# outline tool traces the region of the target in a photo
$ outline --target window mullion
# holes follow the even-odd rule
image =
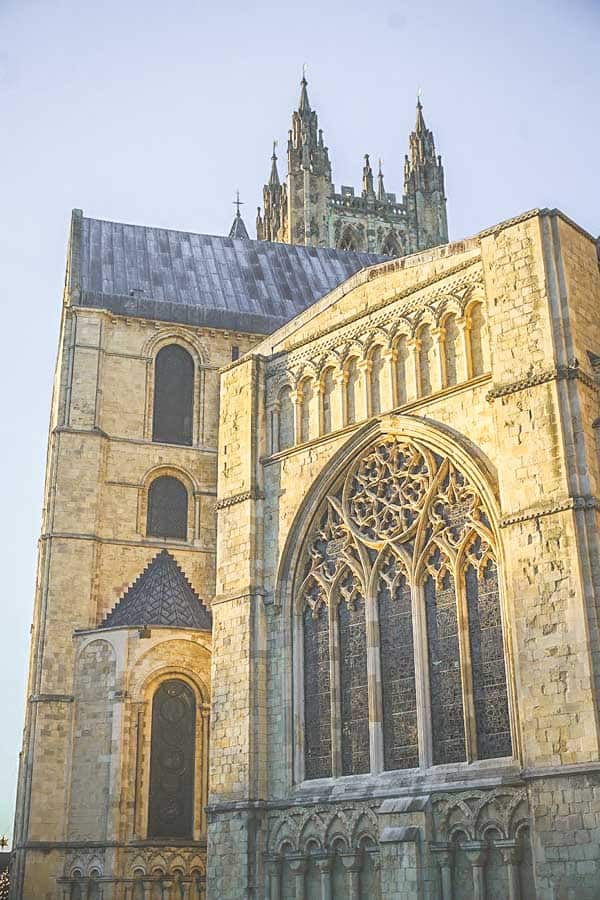
[[[429,675],[429,661],[424,591],[422,585],[411,584],[412,607],[413,613],[413,635],[415,670],[419,758],[420,768],[427,768],[431,766],[433,760],[431,714],[431,705]]]
[[[340,674],[339,643],[339,634],[337,610],[337,599],[331,594],[328,609],[329,614],[330,666],[331,708],[331,739],[332,761],[332,777],[338,777],[342,775],[342,747],[341,724],[341,697]]]
[[[379,620],[375,586],[372,597],[368,592],[365,598],[365,621],[367,644],[367,669],[369,708],[370,763],[371,772],[375,774],[384,771],[383,726],[383,714],[381,672]]]
[[[477,759],[477,735],[473,689],[468,611],[466,596],[464,573],[456,567],[454,578],[457,608],[459,651],[464,718],[465,736],[465,744],[467,763]]]

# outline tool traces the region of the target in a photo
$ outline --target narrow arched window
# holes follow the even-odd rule
[[[316,601],[315,605],[307,604],[303,614],[303,627],[305,746],[305,777],[308,779],[331,776],[331,716],[330,693],[329,630],[329,622],[328,607]]]
[[[348,227],[343,231],[339,246],[339,250],[344,250],[357,251],[359,248],[359,242],[358,237],[355,231],[352,227]]]
[[[302,443],[307,441],[312,437],[311,430],[312,432],[314,390],[312,378],[305,378],[300,387],[301,404],[300,423],[300,440]]]
[[[89,883],[88,882],[87,900],[100,900],[101,895],[99,881],[100,873],[97,869],[93,869],[90,874]]]
[[[340,595],[337,608],[339,643],[340,677],[341,753],[343,775],[362,774],[370,771],[368,698],[366,629],[365,618],[365,600],[352,574],[348,572],[339,582]]]
[[[408,368],[410,357],[410,351],[408,343],[408,338],[402,335],[398,340],[396,346],[396,371],[397,399],[398,405],[402,405],[408,402],[408,390],[407,386],[408,374]]]
[[[424,586],[429,656],[429,675],[431,698],[433,765],[464,761],[466,753],[461,673],[459,663],[459,627],[455,584],[449,563],[435,546],[430,554]]]
[[[176,478],[169,476],[160,476],[151,483],[148,497],[147,536],[187,540],[188,501],[188,494],[184,485]]]
[[[354,424],[357,419],[357,396],[359,376],[358,362],[356,357],[352,357],[348,363],[346,372],[347,376],[346,385],[346,424]]]
[[[420,396],[426,396],[432,393],[433,387],[433,354],[434,348],[430,325],[424,325],[419,332],[419,362],[420,384]]]
[[[463,357],[461,345],[462,338],[455,315],[449,315],[444,322],[444,340],[445,374],[446,386],[452,386],[458,384],[463,376]]]
[[[278,430],[278,448],[279,452],[292,446],[294,442],[294,407],[292,399],[292,392],[290,386],[286,386],[281,389],[278,397],[279,407]]]
[[[330,433],[332,429],[332,405],[335,386],[335,382],[333,368],[328,367],[322,377],[322,426],[324,434]]]
[[[70,892],[70,900],[83,900],[82,873],[80,870],[75,870],[72,874],[71,878],[73,879],[71,883]]]
[[[371,415],[378,415],[382,409],[382,386],[381,382],[384,362],[383,357],[382,348],[378,346],[373,349],[370,359],[371,365],[370,372]]]
[[[510,756],[512,751],[506,675],[499,593],[498,572],[496,562],[487,552],[481,538],[476,537],[468,550],[465,580],[469,625],[469,631],[478,758],[483,759]]]
[[[470,308],[469,315],[469,331],[471,355],[471,375],[474,377],[485,373],[489,368],[486,324],[483,309],[483,303],[476,303]]]
[[[153,432],[153,441],[185,445],[192,445],[193,439],[194,363],[190,354],[182,347],[176,344],[171,344],[161,349],[157,355],[155,363]]]
[[[172,679],[162,683],[154,695],[152,707],[152,716],[148,837],[192,839],[193,835],[196,703],[193,691],[184,681]]]

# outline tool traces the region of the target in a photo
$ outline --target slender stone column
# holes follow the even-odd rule
[[[372,405],[371,400],[371,383],[372,359],[365,359],[358,362],[358,369],[360,374],[357,395],[355,399],[356,405],[356,420],[361,421],[371,416],[371,409]]]
[[[441,893],[441,900],[452,900],[452,875],[453,853],[452,849],[447,846],[431,846],[431,849],[435,856],[440,871]]]
[[[398,405],[397,376],[397,350],[394,348],[388,348],[382,352],[382,356],[384,364],[382,368],[380,383],[381,405],[381,411],[386,412],[394,408]]]
[[[487,853],[486,847],[477,842],[467,842],[461,846],[465,851],[472,868],[474,895],[474,900],[485,900],[485,872],[484,872]]]
[[[343,864],[348,874],[348,900],[360,900],[360,874],[362,858],[361,854],[351,851],[341,855]]]
[[[408,344],[410,351],[410,355],[407,366],[407,399],[410,401],[420,398],[422,394],[420,364],[420,354],[421,340],[416,337],[409,340]]]
[[[344,370],[340,370],[334,375],[335,381],[335,388],[332,399],[331,411],[332,431],[336,431],[342,428],[347,424],[346,395],[346,387],[348,380],[348,373]]]
[[[501,850],[507,870],[509,893],[508,900],[521,900],[520,882],[519,875],[520,849],[515,840],[509,841],[497,841],[496,846]]]
[[[300,856],[288,858],[288,863],[290,870],[294,876],[295,882],[295,895],[296,900],[304,900],[305,894],[305,883],[306,861],[303,857]]]
[[[280,900],[281,878],[282,861],[277,856],[268,860],[267,866],[268,876],[269,892],[268,896],[269,900]]]
[[[317,860],[316,864],[320,874],[321,900],[332,900],[331,875],[332,859],[329,857],[324,857]]]

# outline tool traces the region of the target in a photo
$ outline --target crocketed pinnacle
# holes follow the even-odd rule
[[[268,184],[271,186],[280,186],[280,181],[277,166],[276,143],[274,140],[273,145],[273,151],[271,159],[272,165]]]
[[[307,91],[307,81],[304,75],[301,81],[301,89],[298,110],[303,117],[311,112],[311,109]]]
[[[424,121],[423,112],[423,107],[419,96],[417,102],[416,123],[415,130],[418,135],[424,134],[426,130],[426,126]]]
[[[374,189],[373,174],[368,154],[365,154],[364,158],[363,177],[362,192],[364,197],[374,196]]]
[[[377,197],[378,201],[382,202],[386,200],[386,195],[384,185],[383,175],[382,168],[382,160],[379,158],[378,180]]]

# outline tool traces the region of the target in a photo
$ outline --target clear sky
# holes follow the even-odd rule
[[[93,217],[219,234],[229,231],[235,191],[239,187],[250,234],[275,137],[284,148],[303,63],[308,62],[309,93],[329,147],[335,183],[360,185],[363,153],[384,159],[386,190],[402,193],[403,158],[414,119],[416,90],[422,88],[425,117],[445,164],[450,238],[461,238],[535,206],[557,206],[594,234],[600,232],[599,178],[600,0],[505,0],[501,3],[437,0],[318,0],[295,2],[172,0],[0,0],[0,290],[3,349],[0,360],[2,390],[0,521],[3,579],[0,667],[3,730],[0,745],[0,832],[11,833],[17,762],[24,708],[29,629],[32,613],[50,395],[57,340],[70,209],[77,206]]]

